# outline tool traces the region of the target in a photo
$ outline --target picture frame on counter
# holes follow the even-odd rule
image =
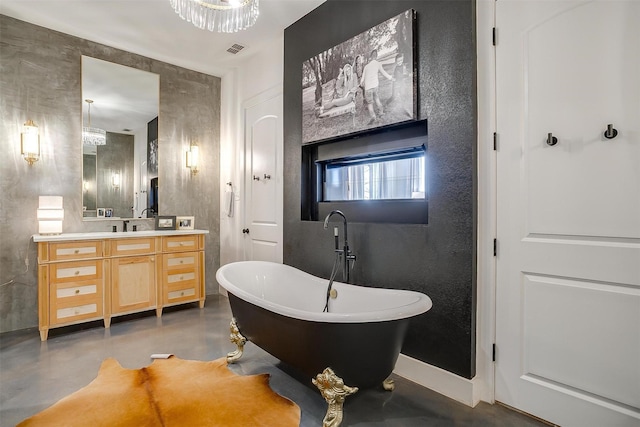
[[[155,230],[176,230],[176,216],[155,216]]]
[[[176,218],[176,223],[177,227],[175,227],[179,230],[193,230],[194,228],[194,222],[195,224],[194,216],[179,216],[177,217]]]

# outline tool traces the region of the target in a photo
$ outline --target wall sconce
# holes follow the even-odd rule
[[[37,210],[37,217],[39,224],[39,234],[43,235],[62,234],[62,220],[64,219],[63,198],[62,196],[39,196],[39,206]]]
[[[197,143],[192,143],[189,149],[186,153],[186,167],[190,169],[192,174],[198,174],[198,163],[199,151]]]
[[[112,186],[115,188],[119,188],[120,184],[120,174],[118,173],[114,173],[112,176]]]
[[[32,120],[28,120],[23,126],[23,129],[21,135],[21,154],[25,160],[30,165],[39,160],[40,154],[40,146],[39,131],[37,125]]]

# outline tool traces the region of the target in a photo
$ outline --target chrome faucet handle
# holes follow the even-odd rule
[[[347,254],[347,262],[351,261],[351,269],[353,269],[357,258],[356,255],[349,254],[348,256]]]

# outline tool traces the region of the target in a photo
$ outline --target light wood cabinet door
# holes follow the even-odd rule
[[[133,257],[115,258],[111,260],[111,306],[113,314],[130,312],[156,307],[156,293],[155,256],[141,256],[139,257]]]

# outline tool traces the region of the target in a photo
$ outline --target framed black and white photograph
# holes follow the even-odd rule
[[[176,230],[176,216],[155,216],[155,230]]]
[[[149,174],[153,176],[157,175],[158,167],[158,138],[148,141],[147,146],[147,170]]]
[[[112,218],[113,216],[113,209],[111,208],[105,208],[104,211],[104,217],[107,218]]]
[[[176,216],[177,229],[180,230],[193,230],[194,228],[194,217],[192,216],[178,216],[177,218]]]
[[[414,38],[416,17],[414,9],[410,9],[379,24],[362,33],[303,62],[302,67],[302,143],[306,144],[354,134],[417,119],[416,63]]]
[[[97,208],[96,212],[97,214],[96,216],[99,218],[104,218],[105,216],[105,208]]]

